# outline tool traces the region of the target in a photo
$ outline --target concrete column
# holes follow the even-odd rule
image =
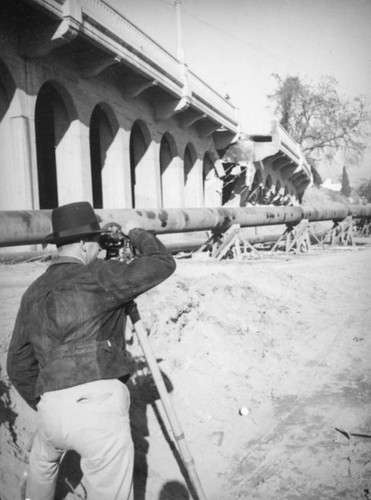
[[[78,177],[77,182],[79,186],[80,199],[86,201],[93,203],[92,194],[91,158],[90,157],[89,127],[83,121],[77,120],[73,124],[73,133],[72,131],[73,140],[76,141],[76,147],[75,151],[78,168]]]
[[[187,179],[185,186],[185,207],[202,207],[203,200],[202,171],[202,161],[197,158],[194,164],[188,174]]]
[[[136,170],[136,180],[135,193],[136,207],[141,208],[152,208],[156,207],[156,195],[154,187],[155,187],[156,179],[154,166],[155,162],[153,142],[152,142],[135,168]]]
[[[13,160],[11,169],[8,173],[11,184],[11,190],[6,193],[2,193],[2,197],[4,196],[9,198],[6,207],[17,209],[31,209],[36,208],[33,192],[33,188],[32,157],[33,155],[31,146],[29,120],[26,116],[13,116],[10,121],[11,127],[11,133],[13,149]]]
[[[221,206],[222,202],[222,193],[223,181],[217,176],[214,168],[212,168],[207,175],[205,180],[204,189],[204,207],[214,207]]]
[[[121,164],[119,166],[122,172],[122,179],[123,183],[122,192],[120,195],[120,198],[122,202],[121,207],[124,208],[132,208],[131,178],[130,163],[130,132],[122,128],[120,128],[117,133],[119,136],[119,143],[121,150],[120,156],[121,160]]]
[[[114,138],[107,151],[103,169],[102,172],[103,204],[104,208],[124,208],[125,188],[124,162],[122,152],[123,152],[122,141],[122,136],[117,133]]]
[[[21,89],[16,89],[6,111],[1,118],[0,125],[0,209],[38,209],[38,194],[36,160],[34,133],[34,122],[29,117],[33,107],[32,101]]]
[[[92,197],[91,180],[91,175],[89,179],[84,178],[82,165],[86,160],[83,159],[81,153],[81,133],[80,123],[77,119],[69,124],[67,131],[63,135],[59,135],[58,130],[58,126],[63,124],[56,123],[56,135],[59,139],[56,146],[56,156],[58,189],[58,201],[59,205],[65,204],[84,199],[90,202]],[[84,172],[86,175],[86,167]]]
[[[164,208],[179,208],[185,206],[184,191],[184,178],[183,161],[177,156],[171,159],[171,161],[165,170],[162,174],[162,200]]]

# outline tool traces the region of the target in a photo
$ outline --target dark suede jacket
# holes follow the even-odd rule
[[[72,257],[57,257],[43,274],[23,294],[7,356],[7,369],[10,380],[23,398],[34,410],[41,393],[61,389],[100,379],[122,378],[130,375],[125,359],[125,346],[124,331],[126,323],[124,304],[160,283],[172,274],[175,269],[175,261],[169,252],[155,236],[142,229],[132,229],[129,238],[142,255],[128,264],[112,260],[98,259],[87,265]]]

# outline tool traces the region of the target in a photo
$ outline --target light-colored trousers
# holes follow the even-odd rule
[[[130,395],[126,386],[117,380],[100,380],[66,389],[44,393],[38,405],[38,429],[31,449],[26,492],[26,500],[52,500],[55,488],[60,460],[66,450],[73,450],[80,454],[81,458],[80,466],[83,473],[82,485],[86,492],[88,500],[133,500],[133,470],[134,452],[129,420]]]

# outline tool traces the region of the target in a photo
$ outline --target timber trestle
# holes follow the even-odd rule
[[[327,245],[350,246],[354,246],[354,221],[352,216],[347,216],[342,221],[334,220],[331,228],[319,234],[314,231],[308,219],[303,219],[296,223],[288,223],[283,232],[276,240],[269,252],[269,255],[282,250],[286,253],[303,253],[310,252],[313,244],[319,245],[323,248]],[[197,253],[208,251],[210,257],[219,261],[225,258],[233,258],[237,260],[243,260],[247,258],[262,258],[264,252],[257,250],[242,233],[240,224],[233,224],[226,232],[213,231],[211,235],[207,240],[196,252]],[[361,223],[362,236],[368,236],[370,233],[370,222],[369,218],[362,218]],[[361,229],[358,226],[358,234]]]
[[[292,252],[295,253],[306,252],[310,251],[311,244],[310,240],[309,231],[310,233],[309,225],[309,221],[305,219],[296,224],[289,224],[281,236],[277,241],[271,250],[271,254],[279,249],[282,242],[285,242],[285,252],[288,253]]]
[[[337,245],[345,246],[349,245],[353,246],[354,242],[353,231],[353,221],[352,216],[347,216],[344,220],[339,222],[335,221],[332,227],[328,232],[322,241],[322,244],[329,243],[332,245],[339,244]]]
[[[356,221],[356,223],[357,233],[362,237],[367,237],[371,236],[371,222],[370,218],[364,217],[362,217],[362,218]]]
[[[254,247],[241,233],[239,224],[235,224],[223,233],[218,232],[214,232],[208,239],[199,249],[197,253],[205,251],[205,250],[209,252],[210,257],[220,260],[228,256],[236,259],[237,260],[242,260],[250,251],[257,259],[262,257]]]

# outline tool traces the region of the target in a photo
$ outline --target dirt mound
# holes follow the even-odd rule
[[[324,188],[316,186],[311,186],[306,189],[304,193],[302,201],[302,205],[317,206],[327,205],[330,203],[339,203],[347,205],[351,203],[348,198],[339,192]]]
[[[168,281],[138,299],[138,304],[144,323],[150,332],[150,341],[162,372],[208,500],[259,499],[274,498],[285,499],[366,499],[371,487],[370,439],[347,436],[335,429],[367,434],[371,432],[370,309],[371,247],[350,250],[338,250],[295,256],[284,255],[240,263],[179,260],[177,271]],[[133,375],[130,387],[132,398],[132,429],[136,447],[136,500],[188,499],[187,478],[168,423],[136,337],[127,330]],[[6,377],[4,361],[14,318],[23,289],[45,268],[45,264],[0,265],[1,291],[1,324],[0,349],[2,404],[0,467],[0,496],[2,500],[13,500],[17,497],[27,456],[26,447],[34,428],[34,414],[20,400]],[[77,460],[63,472],[71,480]],[[58,500],[73,497],[60,486]],[[243,406],[249,411],[243,416],[238,412]]]

